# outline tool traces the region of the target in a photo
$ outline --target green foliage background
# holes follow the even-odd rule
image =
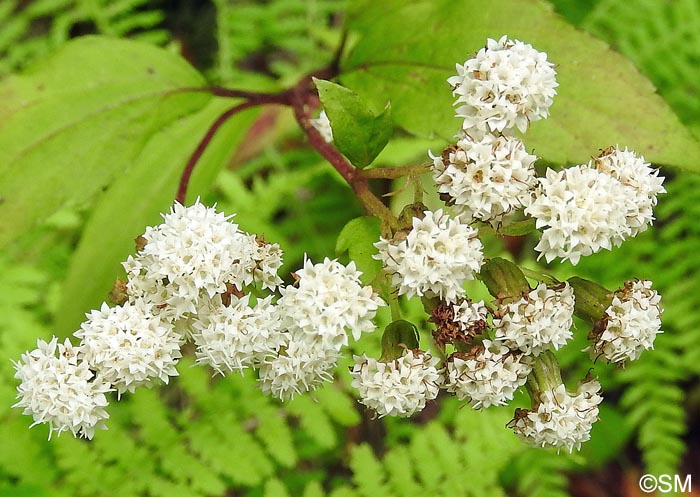
[[[607,398],[592,439],[577,456],[526,448],[504,426],[512,416],[512,407],[476,413],[449,397],[414,420],[374,419],[360,409],[348,384],[347,363],[339,365],[336,383],[283,405],[258,393],[253,376],[212,379],[208,371],[182,361],[178,378],[162,389],[142,390],[111,406],[110,429],[89,442],[64,436],[47,442],[47,427],[27,428],[32,421],[11,408],[16,393],[11,360],[35,346],[36,338],[71,333],[88,307],[105,299],[101,283],[114,277],[144,222],[155,223],[174,193],[180,168],[210,122],[227,106],[219,99],[187,94],[174,115],[163,115],[161,101],[120,123],[105,119],[134,149],[109,150],[95,160],[104,179],[76,198],[58,189],[55,198],[33,198],[37,212],[51,203],[56,212],[27,229],[0,253],[0,473],[0,496],[314,496],[568,496],[569,474],[588,474],[611,463],[655,474],[687,471],[688,426],[697,428],[700,363],[700,277],[700,176],[667,167],[668,193],[660,200],[655,227],[615,251],[585,258],[575,271],[611,288],[632,277],[652,278],[664,297],[664,334],[657,339],[656,348],[622,371],[596,365]],[[367,24],[382,3],[298,0],[181,2],[166,9],[163,3],[144,0],[40,0],[25,2],[5,0],[0,5],[0,88],[23,88],[18,71],[66,47],[68,39],[91,33],[141,40],[175,53],[185,52],[208,81],[235,87],[272,91],[292,85],[300,76],[329,62],[340,39],[344,11],[355,24],[344,82],[380,110],[390,98],[396,122],[423,138],[399,130],[376,162],[387,167],[423,162],[428,146],[438,151],[449,137],[455,122],[412,115],[413,91],[394,70],[377,70],[382,83],[372,94],[360,68],[369,61],[391,61],[402,40],[389,37],[380,50],[362,57],[373,36],[382,37],[406,23],[400,12]],[[227,126],[208,152],[191,190],[235,217],[241,227],[283,245],[287,273],[300,265],[305,253],[315,260],[333,255],[341,227],[364,212],[337,174],[305,145],[286,111],[250,112]],[[570,22],[610,43],[651,80],[679,118],[697,137],[700,132],[700,7],[694,0],[629,2],[556,0],[550,5]],[[656,128],[647,133],[623,132],[644,142],[659,132],[658,162],[700,171],[691,135],[674,144]],[[548,34],[519,35],[517,22],[507,20],[512,2],[493,2],[506,19],[480,22],[475,38],[497,37],[512,22],[512,33],[535,45]],[[423,2],[414,15],[464,16],[480,2]],[[584,339],[563,349],[559,357],[572,381],[584,376],[590,365],[580,353]],[[607,81],[612,102],[646,92],[646,87],[623,70],[623,79]],[[141,65],[182,74],[180,62],[158,51]],[[582,141],[549,152],[548,159],[561,162],[587,159],[576,155]],[[567,126],[595,127],[596,114],[588,111],[561,117]],[[418,302],[406,302],[403,316],[428,329]],[[470,50],[450,44],[453,54],[442,55],[435,65],[462,61]],[[136,125],[154,128],[148,141],[136,144],[128,134]],[[377,352],[379,336],[369,336],[353,346],[357,352]],[[446,91],[429,104],[450,117],[452,100]],[[439,34],[426,32],[413,46],[419,55]],[[546,148],[546,128],[534,128],[536,152]],[[122,88],[142,89],[144,83],[126,74]],[[574,272],[566,264],[547,269],[563,278]],[[58,111],[70,116],[77,112],[68,96]],[[167,171],[138,166],[156,160],[169,163]],[[0,100],[0,116],[14,116],[15,109]],[[150,203],[132,215],[127,206],[145,199]],[[615,112],[606,110],[604,121],[616,127]],[[249,134],[252,123],[276,123]],[[155,83],[156,92],[171,86],[167,78]],[[75,74],[76,99],[85,101]],[[4,129],[0,143],[17,139]],[[201,75],[185,74],[195,86]],[[61,146],[80,145],[70,136]],[[138,119],[158,112],[158,121]],[[106,90],[95,91],[96,106]],[[123,172],[123,161],[134,161],[130,169]],[[559,62],[568,54],[554,49]]]

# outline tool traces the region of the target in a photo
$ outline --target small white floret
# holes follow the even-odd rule
[[[325,111],[326,110],[322,110],[318,118],[310,120],[314,128],[320,133],[324,140],[328,143],[332,143],[334,140],[333,133],[330,121]]]
[[[111,390],[111,385],[100,376],[96,376],[87,363],[83,360],[80,348],[73,346],[67,338],[64,343],[59,343],[57,338],[53,337],[48,343],[40,339],[37,342],[37,349],[22,354],[20,361],[14,363],[16,371],[15,376],[21,382],[17,389],[18,402],[12,406],[22,408],[25,415],[31,415],[34,420],[32,426],[43,423],[49,424],[49,439],[54,431],[58,435],[65,431],[70,431],[75,437],[82,436],[91,440],[96,429],[106,429],[104,422],[109,416],[105,409],[108,402],[105,394]]]
[[[446,377],[445,386],[447,391],[455,394],[459,400],[467,400],[472,407],[476,409],[486,408],[495,405],[505,405],[512,399],[516,390],[524,385],[531,370],[531,366],[528,357],[518,353],[511,352],[509,348],[502,344],[484,339],[483,344],[464,354],[457,353],[452,355],[446,366]]]
[[[381,362],[365,356],[355,356],[355,365],[350,373],[353,377],[352,386],[358,390],[361,403],[373,410],[381,417],[386,415],[408,417],[422,410],[428,401],[436,398],[443,380],[442,371],[437,369],[439,359],[431,356],[426,352],[407,350],[400,358],[387,362]]]
[[[575,299],[573,289],[566,281],[561,287],[548,288],[543,282],[518,301],[508,304],[501,309],[501,317],[493,319],[493,325],[496,330],[495,338],[514,350],[519,350],[526,354],[538,355],[551,347],[557,350],[567,343],[572,336],[573,315]]]
[[[509,425],[522,440],[533,446],[563,448],[571,452],[575,449],[580,450],[581,444],[590,439],[590,432],[593,424],[598,418],[599,406],[603,399],[600,393],[600,383],[596,380],[590,380],[580,384],[577,392],[573,395],[569,394],[563,384],[553,389],[542,392],[537,406],[531,410],[520,410],[516,412],[516,417]]]
[[[380,259],[392,279],[392,284],[397,287],[400,295],[437,297],[452,302],[465,295],[465,291],[462,287],[465,281],[474,279],[483,264],[483,246],[477,236],[478,232],[473,227],[457,218],[451,218],[441,210],[434,211],[425,211],[423,218],[413,218],[411,231],[401,241],[391,241],[382,237],[375,245],[380,252],[373,257]]]
[[[448,82],[453,88],[453,93],[456,97],[457,116],[463,119],[462,129],[475,138],[487,133],[505,132],[517,127],[522,133],[527,130],[529,123],[548,117],[558,84],[553,64],[547,60],[547,54],[536,50],[530,45],[517,40],[510,40],[504,36],[497,41],[489,38],[486,47],[481,49],[474,57],[461,64],[456,64],[457,75],[449,78]]]

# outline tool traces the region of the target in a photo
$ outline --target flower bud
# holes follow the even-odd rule
[[[595,323],[604,317],[606,308],[610,305],[612,299],[612,292],[601,285],[595,282],[578,277],[572,277],[567,280],[573,289],[575,297],[575,305],[574,312],[577,317]]]
[[[382,347],[382,353],[380,361],[387,362],[394,360],[402,356],[406,350],[410,350],[417,349],[419,345],[419,337],[417,329],[415,325],[405,320],[398,320],[391,323],[386,327],[381,341]]]
[[[524,293],[529,292],[530,288],[529,284],[523,273],[516,264],[500,257],[496,257],[489,260],[481,267],[480,278],[493,296],[500,299],[507,298],[519,297]]]

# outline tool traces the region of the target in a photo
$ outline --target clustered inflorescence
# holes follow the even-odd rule
[[[587,440],[601,401],[600,385],[593,377],[584,380],[573,394],[564,387],[553,352],[566,345],[571,338],[577,293],[582,295],[591,289],[565,282],[539,282],[532,288],[518,267],[505,261],[489,265],[478,237],[480,224],[497,229],[520,220],[532,219],[542,238],[534,249],[549,262],[556,258],[577,264],[581,257],[618,246],[626,239],[641,233],[652,223],[657,194],[665,192],[659,173],[634,152],[616,147],[606,149],[587,164],[559,170],[548,169],[543,177],[537,177],[534,164],[538,158],[530,153],[514,131],[526,132],[531,122],[547,118],[558,85],[554,68],[545,55],[525,43],[505,37],[491,41],[472,58],[457,66],[457,75],[448,79],[455,97],[456,115],[463,120],[457,142],[431,158],[433,177],[440,195],[450,211],[425,211],[412,219],[412,225],[376,243],[382,263],[399,295],[423,297],[435,326],[434,341],[447,357],[435,383],[477,409],[509,403],[518,389],[526,385],[532,400],[532,409],[518,409],[510,427],[529,444],[574,450]],[[591,356],[619,364],[638,358],[642,351],[651,348],[660,329],[660,298],[648,281],[632,281],[616,292],[593,292],[606,312],[581,316],[593,322]],[[412,381],[397,387],[396,372],[407,368],[403,356],[383,369],[365,356],[358,357],[353,373],[363,403],[381,415],[411,415],[424,406],[414,398],[417,392],[434,399],[437,388],[413,388],[402,409],[396,409],[396,392],[411,389]],[[464,282],[478,277],[485,282],[496,299],[490,303],[470,301],[464,292]],[[427,351],[408,351],[412,360],[419,354],[424,359],[411,372],[412,377],[435,377],[435,367]],[[378,395],[385,395],[385,403],[378,402]],[[378,385],[379,374],[387,379]]]
[[[35,417],[35,423],[48,423],[51,430],[91,438],[108,417],[106,393],[114,390],[118,397],[141,386],[150,386],[176,376],[182,345],[189,340],[195,344],[196,363],[207,365],[221,375],[251,368],[259,370],[259,387],[266,393],[286,400],[301,392],[311,390],[331,378],[342,348],[348,344],[347,330],[356,338],[375,329],[372,319],[383,300],[368,286],[363,286],[353,262],[346,266],[332,259],[315,264],[308,260],[296,274],[297,284],[283,287],[278,272],[283,260],[280,247],[243,232],[224,215],[197,202],[188,208],[176,203],[161,225],[150,227],[137,240],[140,250],[123,264],[128,276],[119,305],[93,310],[75,334],[80,344],[38,341],[38,349],[24,354],[16,364],[19,400],[16,405]]]
[[[515,131],[526,132],[531,122],[547,118],[558,86],[553,64],[531,46],[505,37],[491,41],[473,58],[457,66],[457,75],[449,78],[462,127],[456,143],[432,158],[432,174],[446,209],[430,210],[414,203],[400,228],[386,233],[374,244],[384,269],[387,300],[420,297],[435,327],[432,338],[440,355],[421,349],[415,326],[396,318],[384,331],[381,359],[358,355],[350,373],[361,402],[380,416],[412,416],[444,390],[478,410],[506,404],[525,386],[533,403],[529,409],[518,408],[509,426],[527,443],[572,450],[588,440],[602,400],[600,382],[588,376],[572,392],[564,385],[554,353],[572,340],[575,313],[592,323],[589,352],[593,358],[621,365],[651,348],[661,326],[660,297],[647,280],[632,280],[615,292],[576,277],[562,283],[550,277],[531,285],[518,266],[501,258],[485,258],[479,230],[483,227],[492,230],[530,219],[542,235],[534,250],[549,263],[556,258],[577,264],[581,257],[617,246],[650,226],[657,195],[665,191],[657,171],[632,151],[611,146],[585,164],[535,175],[535,160]],[[92,438],[96,429],[104,429],[110,391],[119,396],[143,386],[165,383],[176,374],[184,343],[193,343],[196,362],[222,375],[255,369],[261,391],[285,401],[331,380],[344,348],[375,328],[375,314],[386,302],[369,286],[363,285],[354,262],[345,265],[330,259],[315,264],[307,259],[287,286],[279,275],[283,253],[278,245],[244,232],[229,217],[197,202],[188,208],[176,203],[161,223],[137,238],[137,252],[123,263],[127,278],[112,291],[117,305],[91,311],[74,336],[79,342],[42,341],[15,364],[19,384],[17,406],[54,431]],[[494,297],[491,302],[469,300],[464,283],[480,278]],[[332,141],[332,130],[324,113],[314,124]]]

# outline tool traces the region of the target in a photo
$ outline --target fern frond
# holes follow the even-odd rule
[[[331,28],[331,17],[343,10],[346,0],[272,0],[263,4],[249,1],[214,0],[217,10],[217,26],[218,60],[215,78],[228,83],[233,82],[252,57],[262,59],[267,71],[275,77],[283,77],[293,73],[302,73],[322,66],[330,60],[337,35]]]
[[[170,36],[160,27],[164,19],[164,14],[159,10],[148,8],[148,0],[119,0],[115,1],[97,0],[78,0],[78,5],[87,18],[94,22],[98,32],[117,37],[125,37],[142,38],[144,34],[148,33],[154,43],[163,44],[167,42]]]
[[[297,463],[298,458],[294,443],[292,432],[284,413],[278,409],[272,408],[259,413],[258,418],[258,426],[255,432],[257,438],[263,445],[270,456],[281,466],[287,468],[293,467]]]
[[[386,477],[384,469],[378,458],[374,454],[371,447],[366,444],[360,444],[353,449],[350,460],[350,467],[353,473],[353,480],[360,495],[364,497],[373,497],[379,495],[390,497],[394,495],[388,488],[386,484]]]
[[[397,495],[420,495],[421,489],[421,485],[416,481],[412,465],[411,456],[408,448],[402,445],[397,445],[384,456],[383,462],[386,472],[388,485],[393,488]]]
[[[638,430],[638,444],[642,452],[646,470],[654,474],[672,474],[677,472],[686,449],[685,444],[682,438],[686,431],[686,416],[684,408],[684,392],[678,384],[684,377],[683,372],[677,365],[677,352],[673,346],[673,337],[661,337],[657,338],[657,344],[654,351],[647,353],[637,362],[621,373],[622,379],[629,384],[619,403],[627,412],[626,422]]]
[[[353,486],[346,490],[357,492],[361,497],[377,496],[431,495],[437,497],[445,497],[457,495],[471,497],[501,497],[506,495],[500,479],[514,456],[522,451],[523,447],[514,434],[503,428],[512,414],[509,409],[490,409],[480,413],[469,408],[459,409],[459,403],[450,397],[444,401],[445,412],[449,413],[449,420],[434,420],[424,425],[397,424],[387,419],[387,430],[392,431],[396,426],[403,429],[404,442],[392,444],[382,457],[377,456],[367,444],[360,444],[352,448],[349,465],[353,475]]]
[[[513,460],[514,472],[512,476],[515,481],[518,494],[530,497],[569,497],[568,489],[568,479],[565,473],[573,468],[572,461],[565,456],[552,451],[539,449],[526,449]]]
[[[618,376],[620,381],[627,385],[621,403],[629,423],[638,432],[638,441],[647,471],[657,474],[676,472],[686,449],[683,437],[686,431],[686,415],[684,409],[684,394],[680,384],[696,377],[700,371],[700,339],[696,331],[700,326],[700,315],[697,311],[697,296],[700,292],[700,281],[697,277],[697,268],[700,264],[700,230],[697,221],[700,210],[700,177],[686,174],[667,182],[668,195],[661,199],[657,211],[658,219],[655,226],[630,243],[624,244],[613,252],[592,256],[582,261],[578,268],[582,273],[604,283],[609,288],[617,288],[626,279],[637,277],[651,279],[661,294],[664,311],[662,318],[664,333],[656,339],[655,350],[645,352],[639,360],[629,364]]]
[[[0,24],[3,28],[0,32],[0,77],[22,68],[34,60],[43,57],[73,37],[80,34],[102,34],[121,37],[129,37],[160,45],[166,44],[170,38],[169,33],[162,27],[164,16],[162,11],[151,6],[149,0],[39,0],[31,2],[21,2],[17,0],[5,0],[0,6]]]

